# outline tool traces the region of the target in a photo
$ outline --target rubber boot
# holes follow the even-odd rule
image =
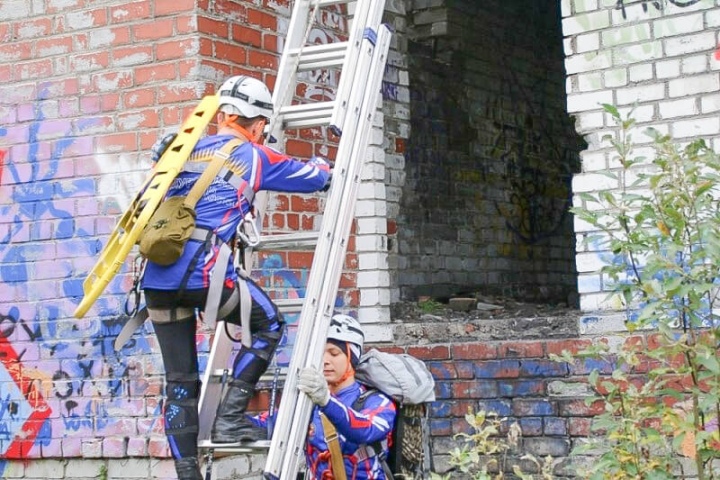
[[[212,443],[221,444],[258,441],[267,439],[267,434],[264,429],[256,426],[245,416],[245,412],[254,392],[254,387],[236,380],[231,380],[224,398],[221,404],[211,431]]]
[[[178,479],[179,480],[204,480],[200,472],[199,463],[197,457],[185,457],[187,458],[175,459],[175,467]]]

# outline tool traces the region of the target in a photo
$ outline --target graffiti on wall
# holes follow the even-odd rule
[[[533,116],[526,114],[523,121],[518,124],[494,122],[496,130],[491,156],[499,160],[506,168],[501,176],[508,188],[508,200],[505,205],[495,201],[496,210],[505,220],[506,227],[519,239],[527,244],[532,244],[555,235],[563,226],[571,202],[570,179],[572,175],[571,167],[578,151],[563,146],[561,151],[534,121]]]
[[[41,86],[33,107],[33,122],[0,130],[0,137],[14,136],[28,139],[0,163],[0,196],[8,201],[0,204],[0,220],[8,227],[0,239],[0,280],[4,285],[0,308],[0,458],[34,456],[45,449],[61,451],[53,442],[63,442],[63,453],[74,454],[66,437],[93,435],[117,422],[119,417],[137,415],[138,407],[126,398],[140,398],[149,387],[147,376],[161,372],[160,365],[145,364],[113,351],[112,342],[124,322],[108,303],[98,308],[101,318],[87,321],[68,320],[68,300],[79,294],[82,258],[93,257],[99,249],[99,241],[75,220],[74,200],[95,195],[95,183],[89,178],[74,178],[65,171],[61,160],[66,152],[72,149],[74,155],[92,156],[92,142],[74,134],[70,122],[57,139],[49,140],[43,137],[50,129],[57,128],[58,122],[46,120],[44,105],[49,92]],[[125,348],[137,353],[150,351],[149,345],[141,337]],[[92,121],[77,122],[79,134],[93,127]]]
[[[124,422],[139,415],[148,416],[148,422],[137,422],[137,435],[144,438],[161,433],[159,394],[162,388],[162,360],[145,337],[153,331],[149,323],[118,352],[114,351],[113,342],[127,320],[117,299],[130,285],[121,279],[110,284],[111,295],[97,300],[91,318],[77,319],[70,317],[82,292],[82,281],[101,249],[104,232],[93,231],[90,226],[101,218],[113,219],[130,200],[130,190],[142,182],[132,176],[145,176],[141,173],[117,175],[118,161],[107,162],[92,149],[92,122],[76,123],[80,135],[68,124],[67,129],[49,140],[42,136],[49,128],[43,106],[48,96],[47,90],[41,88],[33,105],[34,119],[21,132],[13,127],[0,129],[0,135],[18,146],[0,154],[0,223],[5,229],[0,231],[0,339],[0,477],[4,468],[3,459],[49,456],[82,456],[82,439],[124,433]],[[272,290],[282,291],[286,299],[303,296],[307,278],[307,269],[288,270],[281,257],[270,255],[260,264],[256,273],[259,283]],[[76,178],[66,171],[69,156],[95,158],[97,179]],[[279,364],[288,364],[297,318],[288,315],[289,331],[277,359]],[[103,199],[96,212],[82,212],[93,221],[80,222],[74,205],[86,204],[88,198]],[[198,335],[198,351],[208,352],[209,335]],[[16,138],[26,138],[28,143],[21,143]]]
[[[652,8],[658,11],[663,11],[668,4],[683,8],[699,3],[702,0],[618,0],[615,6],[615,10],[620,10],[624,19],[627,19],[627,8],[634,6],[638,6],[642,8],[643,12],[646,13]]]

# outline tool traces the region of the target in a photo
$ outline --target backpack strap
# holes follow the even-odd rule
[[[347,480],[342,453],[339,443],[338,434],[336,429],[332,423],[325,414],[320,411],[319,415],[322,421],[323,426],[324,438],[327,445],[330,456],[333,478],[336,480]]]
[[[358,450],[362,451],[360,456],[364,456],[364,458],[378,457],[384,472],[387,480],[394,480],[394,476],[388,462],[387,456],[383,454],[382,441],[377,441],[370,444],[364,444],[360,446]],[[366,390],[360,394],[351,407],[353,410],[360,411],[364,408],[365,403],[369,397],[380,392],[379,390],[366,386]]]

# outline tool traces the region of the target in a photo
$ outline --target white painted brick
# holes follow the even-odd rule
[[[628,68],[629,78],[631,82],[640,82],[652,79],[654,75],[653,74],[653,64],[643,64],[639,65],[633,65]]]
[[[363,329],[364,331],[366,344],[379,343],[387,343],[393,341],[393,329],[392,325],[380,324],[372,324]],[[390,316],[389,309],[382,309],[382,310],[373,308],[369,309],[362,308],[358,309],[358,319],[371,318],[378,318],[379,315],[384,315],[385,321],[390,322]]]
[[[653,22],[653,33],[655,38],[686,34],[703,30],[703,13],[696,13],[691,15],[685,15],[681,17],[674,17],[658,19]]]
[[[356,252],[370,252],[387,251],[386,237],[382,235],[357,235],[355,238]]]
[[[380,218],[371,217],[369,218],[360,218],[356,220],[357,228],[357,236],[372,234],[385,234],[387,230],[387,221],[384,217]]]
[[[699,34],[677,37],[668,38],[663,41],[665,48],[665,52],[666,56],[685,55],[691,53],[700,52],[708,50],[713,50],[716,46],[716,32],[705,32]]]
[[[624,25],[638,22],[651,20],[662,16],[662,11],[652,7],[651,4],[643,3],[649,7],[646,12],[639,2],[625,6],[624,9],[620,9],[616,8],[617,2],[612,2],[613,4],[607,6],[611,8],[611,25]]]
[[[561,0],[561,15],[563,18],[572,15],[571,2],[571,0]]]
[[[358,200],[356,204],[355,213],[356,217],[363,217],[386,216],[386,203],[384,202],[373,200]]]
[[[595,252],[591,252],[587,253],[578,253],[576,256],[576,266],[578,273],[599,272],[605,265],[606,267],[606,262],[602,260],[600,255]]]
[[[580,294],[597,292],[601,291],[601,276],[597,274],[587,275],[589,274],[578,275],[577,281],[578,291]]]
[[[663,56],[662,43],[659,41],[652,41],[641,44],[616,47],[612,49],[613,61],[613,65],[617,66],[622,65],[644,62],[661,58]]]
[[[700,55],[696,55],[688,57],[681,58],[681,70],[683,74],[690,74],[703,73],[708,71],[708,59],[709,59],[707,54]]]
[[[656,62],[655,66],[656,72],[657,79],[675,78],[680,76],[680,60],[676,59],[672,59],[670,60],[663,60]]]
[[[67,460],[66,470],[74,476],[93,478],[97,477],[102,466],[106,466],[106,461],[97,459],[78,459],[72,458]],[[144,476],[147,477],[149,473],[148,462],[146,458],[145,463]],[[110,472],[110,466],[117,461],[108,461],[108,475]]]
[[[578,322],[579,330],[582,335],[595,335],[619,332],[628,332],[625,323],[626,319],[625,315],[611,314],[581,317]],[[588,308],[583,307],[581,297],[581,310],[584,312],[594,312],[612,310],[617,310],[622,308],[622,304],[618,301],[614,299],[607,299],[607,294],[596,294],[587,296],[595,298],[585,306]],[[590,308],[593,303],[596,308]]]
[[[590,32],[592,33],[581,34],[576,37],[576,43],[577,53],[581,53],[598,50],[600,47],[600,35],[596,32]]]
[[[685,98],[680,100],[660,102],[658,106],[661,118],[673,118],[694,115],[698,113],[696,98]]]
[[[601,104],[607,103],[609,104],[613,103],[613,92],[608,90],[589,93],[572,94],[568,96],[567,105],[568,105],[567,109],[569,113],[590,110],[596,110],[601,108]]]
[[[599,111],[593,112],[581,112],[577,114],[577,127],[579,131],[588,131],[592,129],[599,128],[604,126],[604,116],[603,112]]]
[[[631,104],[637,102],[643,102],[657,100],[661,99],[665,97],[665,84],[655,84],[653,85],[648,85],[619,89],[616,92],[616,99],[617,105],[622,105]]]
[[[386,270],[388,267],[388,255],[385,253],[372,252],[368,253],[359,253],[358,258],[359,270],[379,270],[377,269]]]
[[[590,192],[604,190],[608,190],[618,188],[618,181],[607,176],[599,174],[589,174],[579,174],[574,177],[572,183],[572,191],[577,193],[584,192]]]
[[[607,169],[606,154],[603,152],[591,151],[582,151],[581,154],[581,158],[582,168],[583,172],[588,172],[601,171]]]
[[[716,27],[720,26],[720,9],[715,9],[704,12],[705,23],[708,28]]]
[[[387,306],[390,304],[390,291],[386,288],[365,288],[361,290],[360,299],[360,307]]]
[[[673,138],[680,138],[720,134],[720,118],[716,117],[711,117],[709,118],[705,118],[682,121],[677,121],[672,124]]]
[[[628,79],[628,73],[626,68],[622,68],[607,70],[603,72],[604,79],[604,83],[606,88],[618,87],[627,85]]]
[[[370,288],[385,287],[389,285],[389,273],[386,271],[375,271],[361,272],[363,271],[357,273],[357,287],[361,289],[364,288]]]
[[[610,29],[602,31],[601,34],[602,43],[603,47],[609,47],[631,43],[644,42],[651,38],[651,28],[649,23],[644,23],[640,24],[628,25],[618,28]]]
[[[566,57],[568,57],[574,54],[575,52],[573,45],[574,43],[572,38],[564,38],[563,41],[563,50]]]
[[[591,11],[598,10],[598,0],[574,0],[574,11],[577,13],[582,13]]]
[[[43,459],[43,461],[37,462],[28,462],[25,469],[25,473],[26,477],[32,477],[48,479],[60,478],[64,478],[65,469],[64,468],[65,460],[57,460]]]
[[[699,0],[690,5],[687,5],[693,2],[684,1],[686,2],[671,1],[665,2],[664,14],[668,16],[677,16],[681,15],[686,16],[691,12],[714,8],[717,7],[717,0]]]
[[[720,94],[715,94],[701,97],[701,113],[708,113],[715,112],[720,110]]]
[[[377,199],[384,200],[385,198],[384,184],[377,182],[363,182],[358,186],[357,197],[359,199]]]
[[[631,115],[636,121],[642,123],[652,121],[655,117],[655,104],[646,104],[648,105],[643,105],[628,107],[622,107],[618,108],[618,112],[621,114],[622,118],[626,118]],[[609,125],[614,124],[609,113],[607,114],[606,123]]]
[[[699,93],[706,93],[720,91],[720,74],[716,73],[710,73],[708,74],[671,80],[669,83],[669,97],[681,97],[695,95]]]
[[[579,233],[596,232],[597,228],[593,226],[589,223],[581,219],[576,216],[574,219],[574,232]]]
[[[579,91],[585,92],[599,90],[602,88],[602,72],[593,72],[591,73],[579,74],[577,77]]]
[[[610,24],[610,17],[608,11],[600,11],[585,13],[562,19],[562,24],[564,36],[569,36],[594,30],[601,30],[607,28]]]
[[[608,68],[612,65],[612,61],[610,52],[604,51],[573,55],[565,60],[566,69],[567,75],[583,72],[597,70],[603,70]]]
[[[108,465],[108,478],[118,478],[131,479],[136,478],[141,479],[145,479],[149,477],[151,473],[150,462],[150,458],[129,458],[122,461],[111,461]]]

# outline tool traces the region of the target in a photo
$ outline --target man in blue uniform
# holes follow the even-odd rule
[[[179,480],[201,480],[197,455],[199,379],[195,338],[196,330],[196,310],[205,310],[208,296],[212,269],[224,271],[221,299],[217,307],[219,319],[236,324],[240,322],[238,291],[248,292],[251,299],[250,327],[252,334],[252,345],[240,349],[234,361],[233,371],[211,432],[213,443],[232,443],[265,439],[265,432],[252,424],[244,414],[257,382],[266,369],[283,334],[284,324],[281,314],[265,292],[249,278],[238,275],[231,260],[219,265],[220,250],[232,242],[238,226],[251,209],[254,194],[261,190],[307,193],[323,190],[331,179],[328,162],[317,157],[303,163],[262,144],[265,128],[273,112],[272,97],[266,86],[258,80],[247,76],[234,76],[224,82],[219,91],[218,133],[201,139],[194,148],[183,170],[170,187],[166,198],[186,195],[218,149],[235,137],[244,142],[236,147],[196,205],[196,234],[188,242],[181,257],[173,264],[166,266],[148,262],[142,284],[148,309],[163,357],[166,383],[164,413],[164,424]]]
[[[355,371],[364,345],[364,334],[358,321],[347,315],[335,315],[331,320],[323,360],[322,372],[311,368],[302,369],[298,382],[298,388],[307,394],[316,405],[313,411],[305,449],[308,478],[312,480],[327,480],[341,478],[332,472],[332,460],[320,415],[324,414],[337,430],[346,480],[386,480],[386,476],[379,455],[388,456],[396,414],[396,407],[390,398],[378,391],[369,394],[358,411],[352,407],[367,388],[355,380]],[[260,426],[266,425],[267,414],[253,419]]]

